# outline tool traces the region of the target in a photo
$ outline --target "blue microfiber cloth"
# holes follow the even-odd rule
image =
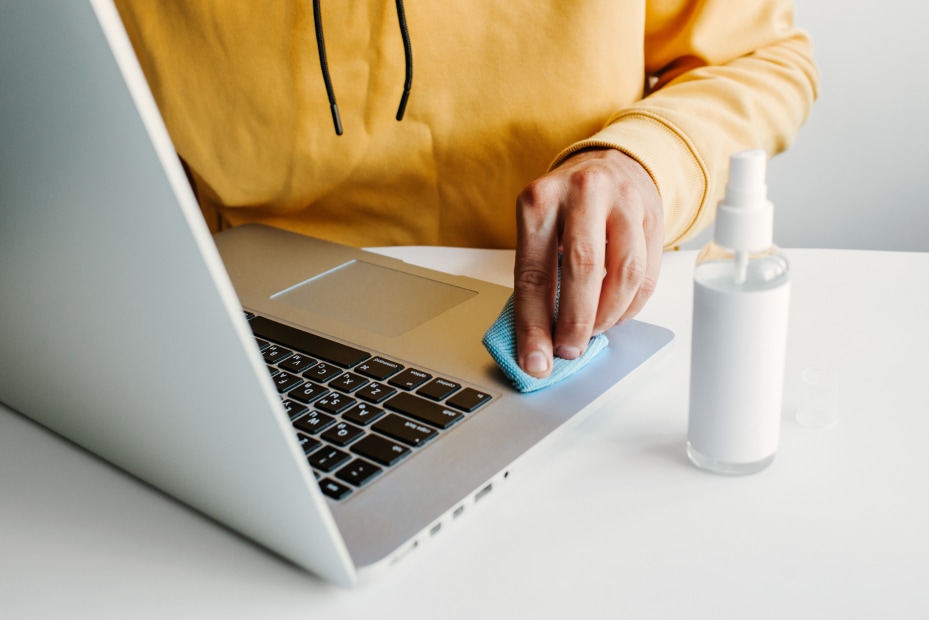
[[[547,378],[537,379],[527,374],[519,366],[517,360],[517,347],[515,329],[514,296],[511,295],[498,317],[486,332],[482,340],[489,353],[520,392],[530,392],[550,386],[572,375],[587,365],[608,343],[608,339],[603,333],[593,337],[582,355],[576,359],[572,360],[554,357],[552,373]]]

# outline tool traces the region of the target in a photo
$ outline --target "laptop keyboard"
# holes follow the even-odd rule
[[[446,377],[307,332],[246,312],[246,316],[292,423],[298,440],[316,476],[322,492],[334,500],[343,500],[419,450],[492,399],[489,394]]]

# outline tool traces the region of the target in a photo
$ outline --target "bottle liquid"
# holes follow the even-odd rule
[[[701,469],[722,474],[750,474],[762,470],[774,460],[779,438],[789,304],[789,274],[787,260],[772,242],[773,206],[767,199],[765,176],[766,159],[763,150],[751,150],[732,155],[725,197],[718,207],[714,239],[699,253],[694,279],[693,331],[687,452],[691,461]]]

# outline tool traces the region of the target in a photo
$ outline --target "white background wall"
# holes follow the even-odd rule
[[[797,23],[810,33],[822,79],[821,96],[790,150],[770,161],[768,176],[769,195],[775,206],[775,240],[781,247],[814,247],[929,251],[929,2],[910,0],[886,3],[875,0],[797,0]],[[707,231],[685,247],[699,247],[708,238]]]

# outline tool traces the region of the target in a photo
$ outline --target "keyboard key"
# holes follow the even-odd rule
[[[492,399],[490,395],[471,388],[466,388],[448,400],[446,404],[466,412],[472,412]]]
[[[336,477],[342,480],[359,487],[367,483],[376,476],[380,474],[383,470],[379,467],[369,462],[359,458],[360,459],[356,459],[336,473]]]
[[[320,385],[310,381],[306,381],[303,385],[288,392],[288,396],[303,403],[309,404],[325,395],[329,393],[329,390]]]
[[[375,407],[363,402],[360,402],[342,415],[343,419],[362,426],[366,426],[381,417],[385,413],[382,409]]]
[[[296,435],[299,443],[304,451],[304,455],[308,455],[320,448],[323,444],[318,440],[311,437],[307,434],[298,432]]]
[[[350,495],[352,492],[351,488],[337,481],[329,479],[324,479],[319,481],[319,485],[322,492],[329,497],[336,500],[341,500]]]
[[[283,399],[282,402],[287,413],[291,420],[292,420],[308,411],[307,407],[299,402],[288,399]]]
[[[376,404],[381,402],[397,392],[397,390],[381,383],[376,382],[372,382],[360,389],[355,395],[360,398]]]
[[[316,451],[307,458],[311,466],[325,473],[331,472],[349,459],[350,455],[336,448],[325,446],[321,449]]]
[[[279,362],[278,366],[283,370],[294,373],[300,373],[317,363],[317,360],[300,353],[296,353],[283,362]]]
[[[404,368],[401,364],[379,357],[372,357],[361,364],[355,369],[357,372],[375,380],[382,381],[395,374]]]
[[[347,393],[352,393],[369,382],[369,380],[357,374],[351,372],[347,372],[329,382],[328,387]]]
[[[357,401],[337,392],[332,392],[314,402],[315,406],[319,409],[331,414],[336,415],[354,405]]]
[[[385,407],[440,429],[445,429],[459,421],[464,417],[461,413],[408,393],[401,392],[386,402]]]
[[[436,401],[440,401],[444,399],[461,388],[460,384],[441,378],[435,378],[417,391],[417,394],[421,395]]]
[[[317,434],[335,422],[333,417],[317,411],[310,411],[307,415],[300,417],[293,421],[293,425],[298,429],[310,434]]]
[[[410,368],[407,368],[400,373],[389,380],[389,384],[406,390],[413,390],[432,378],[432,375],[422,371]]]
[[[249,324],[256,336],[282,344],[315,357],[340,366],[344,368],[349,368],[354,366],[368,358],[369,354],[353,347],[336,342],[320,336],[285,325],[257,315]]]
[[[364,434],[364,430],[345,422],[339,422],[320,435],[322,439],[339,447],[344,447],[356,440]]]
[[[375,423],[372,428],[380,433],[414,447],[420,446],[432,439],[437,435],[437,431],[410,420],[394,414],[391,414]]]
[[[270,344],[270,343],[264,340],[257,338],[256,337],[256,342],[258,346],[260,351],[262,351],[271,345]]]
[[[342,369],[334,365],[321,362],[307,370],[303,374],[304,377],[318,382],[323,383],[342,373]]]
[[[392,466],[410,454],[410,449],[377,435],[372,434],[364,437],[352,446],[351,451],[359,455],[370,459],[384,466]]]
[[[293,355],[293,352],[278,345],[272,344],[263,350],[262,354],[267,364],[272,364],[277,363]]]
[[[282,371],[275,375],[274,375],[272,379],[279,393],[285,393],[302,384],[304,380],[298,376]]]

